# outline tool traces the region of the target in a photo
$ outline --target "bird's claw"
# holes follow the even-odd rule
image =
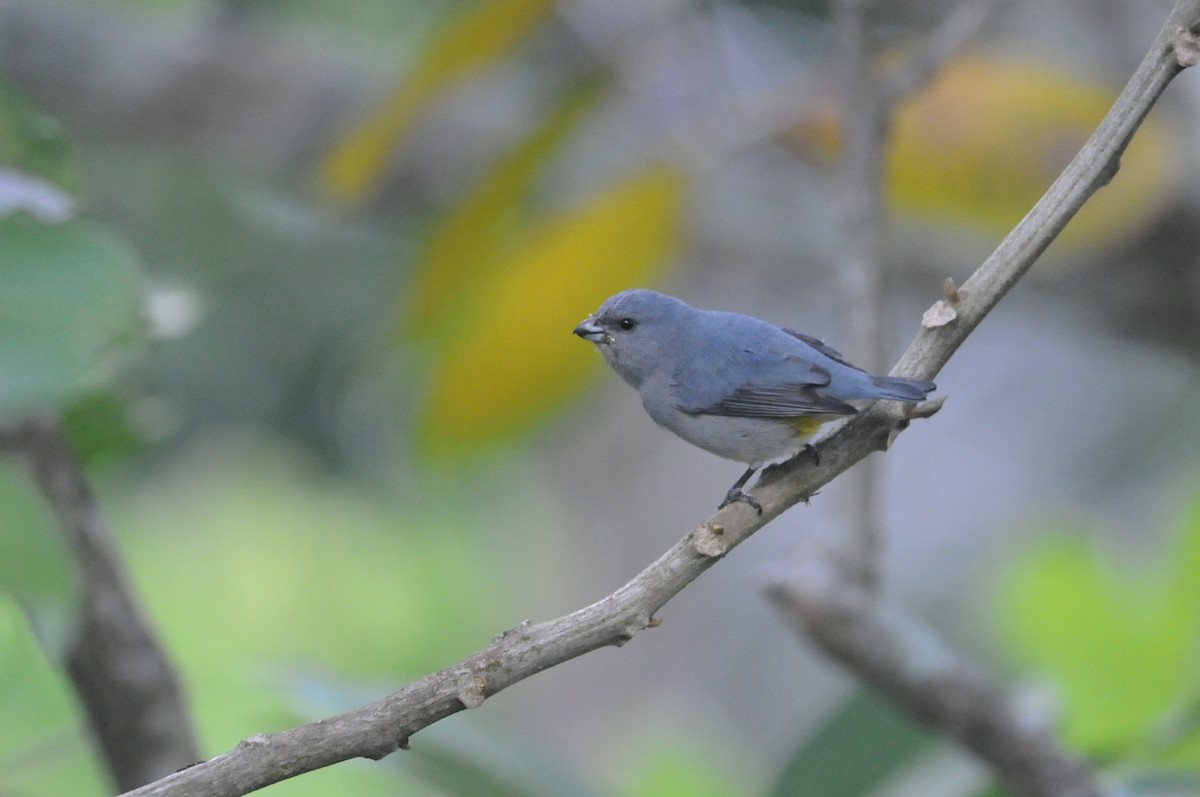
[[[729,490],[725,498],[717,509],[722,509],[734,503],[739,502],[747,503],[756,510],[757,514],[761,515],[763,511],[762,507],[758,500],[751,495],[741,490],[740,488],[734,487]]]
[[[819,466],[820,462],[820,454],[817,448],[811,443],[806,443],[800,454],[809,454],[812,458],[814,466]]]

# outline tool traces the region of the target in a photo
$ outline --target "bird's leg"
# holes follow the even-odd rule
[[[731,504],[737,502],[743,502],[752,506],[760,516],[763,510],[761,504],[752,496],[742,490],[742,489],[757,470],[759,469],[755,467],[750,467],[729,489],[725,498],[717,509],[722,509]]]

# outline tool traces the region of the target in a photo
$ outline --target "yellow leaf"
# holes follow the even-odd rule
[[[441,31],[429,47],[414,73],[400,84],[366,120],[337,143],[321,165],[318,182],[321,193],[330,200],[342,203],[358,200],[374,188],[385,169],[390,157],[424,103],[449,84],[508,54],[552,9],[552,0],[484,0]]]
[[[903,103],[897,112],[889,140],[886,177],[889,202],[896,213],[927,222],[965,227],[990,236],[1002,236],[1023,217],[1081,147],[1117,97],[1107,86],[1079,81],[1051,67],[978,55],[962,57],[947,64],[927,88]],[[1103,249],[1145,228],[1176,194],[1179,183],[1171,162],[1176,148],[1169,126],[1152,115],[1135,135],[1114,181],[1093,196],[1060,237],[1060,245]],[[824,108],[795,129],[795,138],[806,150],[824,157],[837,156],[837,116]]]
[[[1080,148],[1115,100],[1115,93],[1100,85],[1081,82],[1045,66],[980,58],[961,58],[949,66],[927,90],[903,106],[897,116],[888,158],[888,185],[891,202],[906,213],[929,220],[967,223],[989,234],[1002,235],[1022,218]],[[1059,238],[1065,244],[1111,245],[1114,239],[1142,228],[1162,207],[1161,200],[1171,193],[1161,189],[1170,182],[1170,146],[1164,128],[1151,118],[1134,137],[1117,178],[1092,198]]]
[[[599,362],[594,352],[571,334],[572,328],[607,296],[622,289],[653,282],[677,246],[679,217],[684,184],[681,176],[662,168],[628,178],[593,198],[583,206],[547,225],[496,269],[496,277],[481,284],[469,300],[471,323],[462,325],[444,346],[419,423],[421,441],[427,451],[440,454],[464,454],[513,436],[543,419],[583,386],[588,371]]]
[[[591,108],[597,95],[593,86],[574,92],[536,129],[501,159],[456,208],[447,213],[434,232],[429,246],[412,279],[407,300],[409,312],[404,322],[405,333],[426,335],[446,326],[452,314],[450,308],[462,298],[464,288],[486,278],[505,249],[521,204],[549,156],[555,151],[585,111]]]

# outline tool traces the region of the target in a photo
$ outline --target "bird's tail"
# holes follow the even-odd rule
[[[926,399],[928,393],[937,388],[933,381],[889,376],[872,376],[872,383],[878,391],[877,398],[914,402]]]

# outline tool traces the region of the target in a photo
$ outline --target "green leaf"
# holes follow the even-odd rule
[[[11,594],[27,606],[36,607],[47,605],[60,609],[67,607],[72,591],[70,563],[52,513],[22,469],[10,460],[0,459],[0,552],[0,593]]]
[[[84,735],[71,692],[60,669],[53,666],[32,634],[26,616],[16,601],[0,594],[0,707],[4,722],[0,723],[0,794],[33,797],[44,795],[74,795],[78,797],[111,794],[111,787]]]
[[[128,400],[116,392],[100,391],[85,395],[65,408],[61,420],[75,455],[86,464],[124,460],[131,457],[143,448],[147,441],[146,436],[139,428],[132,417]]]
[[[701,745],[689,742],[660,742],[648,750],[643,760],[633,765],[629,783],[620,793],[627,797],[733,797],[745,792],[722,763]]]
[[[1002,592],[1002,624],[1011,649],[1022,662],[1049,675],[1060,688],[1064,705],[1065,736],[1069,742],[1094,755],[1120,756],[1143,755],[1156,746],[1153,739],[1195,689],[1195,674],[1200,658],[1200,522],[1185,523],[1175,539],[1171,556],[1164,564],[1137,572],[1110,559],[1079,538],[1054,537],[1032,549],[1007,572]],[[1200,745],[1187,744],[1192,764],[1200,763]],[[1170,730],[1171,736],[1180,737],[1179,729]]]
[[[98,227],[81,221],[47,226],[24,213],[0,219],[0,413],[60,404],[109,380],[142,334],[141,291],[135,260],[126,248]]]
[[[59,124],[53,119],[43,114],[4,81],[0,78],[0,169],[39,179],[71,191],[75,182],[69,144]]]
[[[859,690],[813,735],[805,739],[780,773],[770,794],[774,797],[825,797],[829,795],[858,795],[871,793],[889,777],[930,749],[932,736],[882,698],[867,690]]]

